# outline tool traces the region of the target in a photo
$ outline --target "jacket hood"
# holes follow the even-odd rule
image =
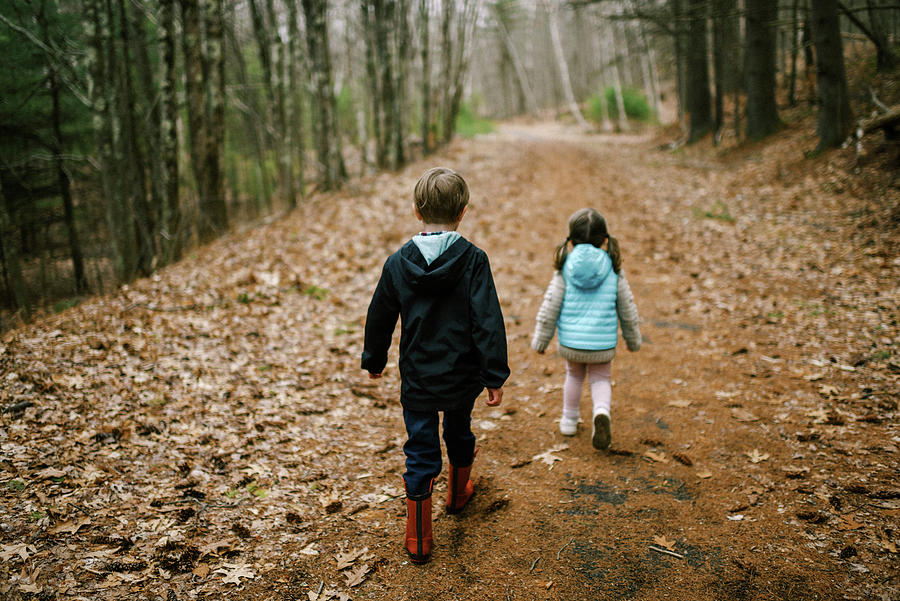
[[[590,244],[577,244],[567,257],[562,272],[563,278],[577,287],[584,289],[592,289],[598,287],[612,271],[612,262],[609,256],[605,251]]]
[[[402,276],[410,287],[418,291],[430,293],[438,293],[452,288],[463,274],[468,261],[468,254],[472,247],[471,243],[461,237],[429,264],[415,243],[411,240],[399,250],[399,266]]]

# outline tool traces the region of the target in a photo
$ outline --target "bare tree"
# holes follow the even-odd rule
[[[565,95],[570,112],[580,126],[586,130],[591,128],[584,118],[575,99],[569,74],[569,70],[565,57],[560,37],[559,28],[558,7],[555,0],[549,0],[547,3],[548,14],[550,18],[549,23],[552,42],[559,72]]]

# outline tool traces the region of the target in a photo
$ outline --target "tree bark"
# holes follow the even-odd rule
[[[54,163],[60,194],[63,201],[65,222],[73,268],[73,273],[76,293],[82,293],[88,291],[88,285],[85,272],[83,256],[74,213],[74,205],[71,190],[71,182],[65,167],[63,156],[65,145],[62,128],[62,113],[60,103],[60,81],[54,65],[49,64],[47,78],[51,100],[51,120],[54,139],[53,144]],[[38,17],[44,41],[48,47],[52,45],[51,34],[46,20],[41,12]]]
[[[289,152],[293,152],[294,158],[292,162],[296,164],[296,185],[301,197],[305,195],[305,145],[303,123],[303,94],[301,85],[304,61],[301,38],[299,28],[299,16],[297,6],[297,0],[286,0],[288,11],[289,53],[290,59],[289,96],[289,106],[290,124],[287,143]]]
[[[0,181],[0,251],[5,269],[4,274],[7,280],[6,287],[10,291],[13,303],[17,309],[22,310],[26,320],[30,315],[31,306],[27,291],[27,287],[22,272],[18,249],[16,242],[16,230],[8,211],[7,201],[3,192],[2,181]]]
[[[816,151],[838,146],[845,140],[852,128],[853,120],[849,102],[849,97],[843,53],[843,47],[839,23],[837,0],[812,0],[811,5],[812,35],[816,50],[818,114],[817,134],[820,140]]]
[[[688,16],[690,32],[687,42],[687,88],[686,107],[690,123],[688,141],[693,142],[699,139],[711,130],[713,125],[712,121],[708,63],[707,26],[707,11],[708,5],[705,0],[688,0]]]
[[[292,157],[292,152],[289,145],[290,133],[290,120],[288,115],[286,81],[286,44],[280,32],[280,27],[273,0],[266,0],[266,8],[268,16],[268,21],[272,29],[269,39],[271,43],[270,55],[275,57],[275,62],[271,70],[272,84],[275,100],[275,109],[277,128],[278,160],[282,191],[289,209],[293,209],[296,205],[296,193],[293,174]]]
[[[88,41],[88,60],[94,129],[100,156],[100,177],[105,207],[107,227],[111,241],[112,253],[111,260],[117,282],[127,281],[135,274],[136,256],[133,232],[128,219],[130,211],[126,209],[125,200],[127,196],[123,182],[120,154],[121,140],[121,127],[116,110],[117,98],[114,81],[118,67],[118,62],[113,48],[111,28],[112,24],[111,4],[100,0],[92,0],[85,5],[87,18],[85,22]]]
[[[495,20],[499,28],[505,49],[512,62],[515,72],[519,95],[518,112],[522,113],[526,110],[533,115],[538,113],[537,102],[524,65],[516,48],[509,30],[509,18],[501,9],[501,5],[495,5],[493,12]]]
[[[228,228],[227,203],[225,197],[224,175],[222,166],[225,143],[225,71],[223,45],[224,25],[224,0],[206,0],[206,62],[209,66],[206,95],[208,99],[209,112],[207,120],[209,130],[206,140],[204,163],[204,172],[207,179],[207,195],[201,209],[205,218],[201,220],[200,236],[202,241],[207,241],[225,233]]]
[[[419,0],[419,29],[421,33],[420,48],[422,67],[422,136],[423,154],[427,156],[432,152],[435,142],[433,134],[433,109],[431,85],[431,75],[430,28],[430,0]]]
[[[178,131],[176,125],[178,117],[176,51],[175,0],[161,0],[160,29],[161,62],[162,68],[160,95],[161,118],[160,125],[160,152],[163,165],[162,178],[163,195],[160,232],[162,243],[163,262],[167,264],[181,259],[183,236],[181,229],[181,211],[179,193]]]
[[[154,220],[148,201],[148,191],[147,174],[143,166],[147,164],[144,151],[140,143],[143,136],[137,122],[138,106],[132,71],[134,60],[134,50],[130,34],[128,14],[129,7],[125,0],[119,0],[120,33],[119,48],[122,59],[121,82],[118,110],[125,126],[123,130],[125,146],[124,153],[126,178],[130,185],[131,215],[126,216],[136,236],[137,250],[137,268],[140,275],[145,276],[151,274],[156,264],[155,258]]]
[[[550,20],[550,30],[553,47],[565,95],[570,112],[580,127],[585,130],[589,130],[590,126],[584,118],[575,99],[569,74],[568,66],[565,57],[560,37],[559,30],[557,7],[548,3],[547,7]],[[550,2],[555,2],[555,0],[550,0]]]
[[[778,5],[768,0],[746,0],[746,39],[745,70],[747,102],[746,106],[747,118],[747,137],[755,139],[760,139],[776,131],[779,125],[775,96],[776,80],[776,32],[775,25],[778,15]]]
[[[337,126],[336,104],[333,91],[326,16],[326,0],[302,0],[307,30],[307,43],[311,66],[311,74],[316,106],[315,133],[320,189],[331,190],[339,188],[346,178],[346,171],[342,157],[340,133]]]

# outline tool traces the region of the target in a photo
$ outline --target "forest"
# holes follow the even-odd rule
[[[152,273],[215,238],[289,212],[306,198],[380,171],[395,170],[448,144],[456,136],[490,131],[495,121],[517,117],[574,119],[585,131],[622,132],[651,123],[678,124],[675,146],[712,136],[717,145],[763,138],[783,126],[778,107],[813,106],[818,115],[816,152],[844,144],[853,130],[876,114],[891,113],[891,99],[871,94],[853,112],[843,54],[874,48],[874,73],[889,73],[896,67],[900,8],[884,1],[634,0],[307,0],[4,0],[0,6],[0,45],[5,59],[0,71],[0,235],[2,328],[10,328],[37,313],[58,311]]]
[[[692,601],[861,601],[900,599],[900,178],[900,4],[892,0],[0,0],[0,541],[0,599],[12,601],[298,601],[384,599],[410,601],[593,601],[605,599]],[[412,207],[417,180],[433,167],[451,167],[467,181],[471,197],[457,231],[488,255],[506,332],[509,372],[499,407],[478,398],[470,418],[478,453],[469,469],[475,494],[459,513],[443,502],[456,486],[446,461],[434,481],[431,562],[413,566],[409,552],[410,507],[403,475],[406,440],[399,351],[394,343],[380,379],[360,368],[369,305],[386,259],[421,229]],[[643,346],[633,353],[621,339],[610,369],[609,447],[595,446],[589,386],[583,392],[574,434],[562,430],[568,365],[553,346],[536,353],[532,334],[572,215],[587,206],[603,213],[633,295]]]

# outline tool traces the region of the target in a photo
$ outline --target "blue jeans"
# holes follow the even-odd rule
[[[439,418],[438,411],[414,411],[404,408],[403,413],[408,439],[403,448],[406,458],[406,471],[403,476],[406,486],[407,496],[413,499],[426,498],[430,493],[430,482],[439,475],[442,467],[442,457],[439,436]],[[456,467],[466,467],[472,464],[476,439],[471,430],[471,413],[474,405],[474,401],[454,410],[444,411],[443,428],[443,436],[450,464]]]

